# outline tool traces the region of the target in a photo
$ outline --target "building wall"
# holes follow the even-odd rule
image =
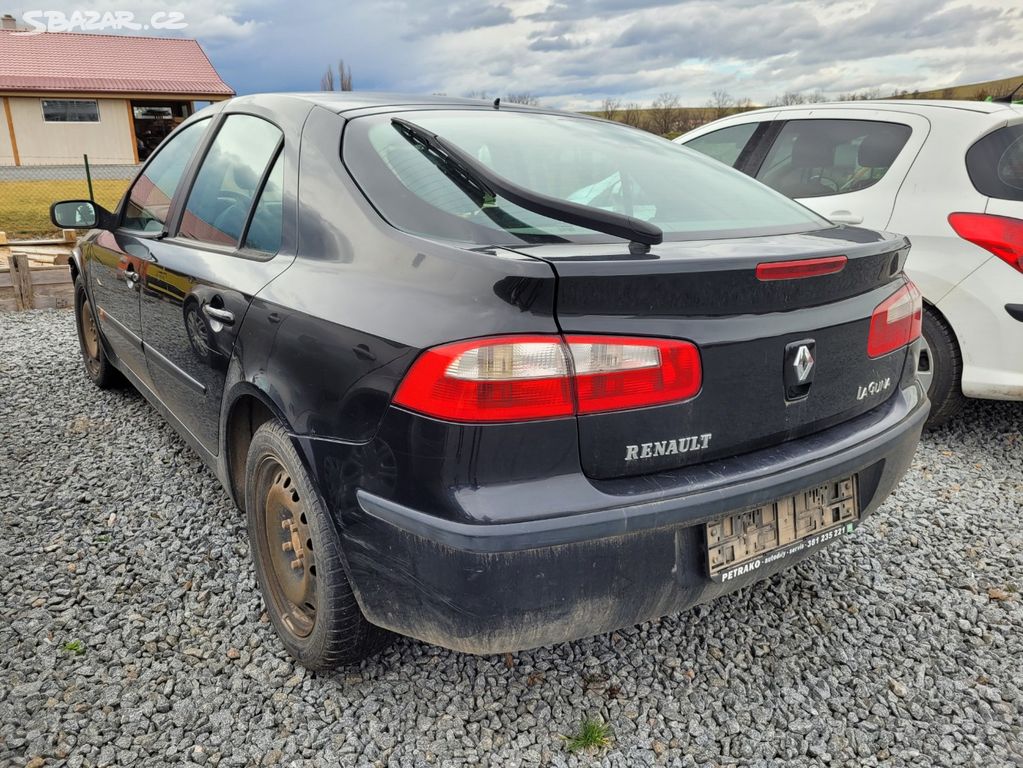
[[[5,113],[3,107],[3,100],[0,96],[0,166],[9,165],[14,165],[14,159],[12,147],[10,139],[10,133]]]
[[[21,165],[48,165],[81,164],[83,154],[88,154],[91,164],[128,164],[135,163],[131,134],[129,101],[124,99],[98,99],[100,118],[99,123],[67,123],[45,122],[43,118],[41,99],[36,97],[12,97],[9,101]],[[0,163],[12,164],[14,160],[5,160],[0,143]],[[70,93],[67,98],[75,98]]]

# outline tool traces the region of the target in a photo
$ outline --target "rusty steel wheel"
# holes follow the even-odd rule
[[[81,277],[75,280],[75,319],[84,365],[88,378],[99,388],[106,389],[123,383],[120,373],[106,357],[93,309]]]
[[[303,501],[294,482],[286,470],[274,458],[266,457],[259,471],[266,474],[270,481],[266,491],[264,504],[265,532],[267,539],[267,554],[270,561],[267,571],[275,607],[284,625],[297,637],[309,636],[316,621],[317,603],[314,547],[307,516],[303,509]]]
[[[90,303],[86,297],[80,304],[78,320],[80,324],[82,347],[86,366],[94,378],[100,364],[100,345],[98,333],[94,320]]]
[[[368,622],[362,614],[344,568],[340,538],[318,490],[300,458],[290,435],[281,423],[271,420],[262,424],[252,437],[246,462],[244,494],[250,544],[257,578],[269,618],[286,649],[300,662],[311,669],[329,669],[359,660],[379,649],[390,636]]]

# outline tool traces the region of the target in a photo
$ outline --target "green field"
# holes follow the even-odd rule
[[[65,199],[88,199],[88,189],[85,180],[33,180],[29,181],[0,181],[0,231],[5,231],[9,239],[35,237],[53,232],[54,228],[49,218],[49,207],[53,202]],[[115,207],[131,180],[94,180],[93,185],[96,202],[110,210]]]

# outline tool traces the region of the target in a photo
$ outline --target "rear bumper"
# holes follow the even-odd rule
[[[495,524],[472,524],[442,519],[360,490],[357,495],[359,511],[341,527],[344,553],[358,601],[370,621],[393,631],[463,652],[486,654],[526,649],[602,633],[678,611],[760,580],[807,556],[814,546],[721,584],[707,575],[703,523],[727,513],[764,503],[846,475],[858,475],[862,519],[877,509],[910,465],[929,406],[915,382],[870,413],[829,430],[769,449],[689,469],[689,482],[631,502],[594,489],[589,512]],[[565,508],[578,509],[579,499],[566,500]],[[517,493],[513,484],[503,492]]]

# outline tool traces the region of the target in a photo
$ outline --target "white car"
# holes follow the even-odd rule
[[[919,369],[933,405],[928,425],[939,425],[957,412],[965,397],[1023,400],[1023,108],[1008,104],[983,102],[896,100],[805,105],[755,110],[709,123],[674,140],[738,168],[834,222],[906,234],[913,243],[906,270],[925,296],[925,311]]]

